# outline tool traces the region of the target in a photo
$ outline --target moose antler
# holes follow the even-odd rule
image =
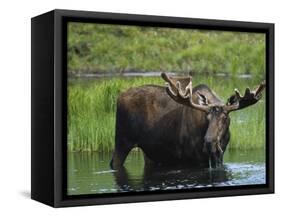
[[[164,73],[161,73],[161,77],[167,82],[167,93],[176,101],[189,106],[193,108],[202,111],[207,112],[209,111],[209,107],[205,105],[200,105],[193,102],[192,97],[192,77],[174,79],[169,77]],[[185,86],[183,89],[182,86],[182,82]]]
[[[232,95],[228,100],[225,106],[225,110],[229,112],[245,108],[256,103],[260,100],[262,96],[262,92],[265,88],[266,84],[264,80],[254,91],[252,91],[248,88],[246,88],[244,95],[245,96],[241,96],[240,91],[239,93],[238,89],[235,89],[235,94]]]

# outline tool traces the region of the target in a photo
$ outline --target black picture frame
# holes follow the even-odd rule
[[[60,207],[135,202],[169,200],[180,199],[214,197],[260,194],[274,193],[274,23],[262,23],[216,20],[170,17],[108,13],[64,10],[54,10],[33,18],[31,24],[31,40],[32,62],[31,67],[32,91],[32,117],[31,170],[32,174],[31,181],[31,198],[54,207]],[[67,68],[66,64],[67,58],[67,38],[66,23],[70,21],[134,25],[180,28],[250,32],[261,32],[266,34],[266,78],[267,82],[266,91],[266,170],[266,184],[262,185],[225,187],[219,188],[182,190],[165,192],[140,192],[71,196],[66,195],[66,124]]]

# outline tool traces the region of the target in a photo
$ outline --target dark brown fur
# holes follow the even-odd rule
[[[203,112],[178,103],[168,95],[165,87],[150,85],[140,87],[132,88],[123,93],[119,96],[117,104],[116,124],[115,148],[110,166],[114,169],[121,167],[131,149],[137,146],[143,150],[145,156],[146,164],[151,163],[155,165],[171,166],[175,165],[191,167],[207,167],[209,164],[209,152],[213,151],[217,151],[215,147],[205,147],[206,141],[205,135],[220,136],[221,147],[224,152],[230,137],[229,130],[229,124],[230,120],[228,116],[226,121],[229,122],[223,126],[218,126],[224,124],[216,119],[216,112],[208,119],[207,115]],[[209,104],[223,104],[216,94],[209,89],[206,85],[199,85],[193,88],[193,93],[199,91],[206,96]],[[208,128],[210,121],[219,128],[224,127],[223,134],[216,129]],[[199,98],[197,94],[193,94],[193,102],[199,103]],[[207,139],[215,140],[211,137]]]

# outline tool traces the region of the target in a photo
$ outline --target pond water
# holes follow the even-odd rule
[[[149,169],[144,167],[144,163],[143,156],[141,151],[132,151],[129,155],[125,163],[125,169],[119,171],[111,170],[109,164],[111,157],[111,153],[68,153],[68,195],[90,194],[143,191],[167,190],[212,187],[250,185],[266,183],[265,162],[265,151],[261,148],[260,150],[242,151],[226,151],[224,158],[224,164],[223,168],[217,169],[184,169],[180,168],[170,169]]]

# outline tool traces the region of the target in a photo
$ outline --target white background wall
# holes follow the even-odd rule
[[[0,108],[0,216],[18,216],[22,215],[37,216],[114,216],[177,216],[216,216],[220,215],[229,216],[266,216],[280,211],[280,160],[279,156],[280,150],[280,106],[278,94],[281,90],[280,79],[280,54],[281,50],[280,43],[281,32],[280,28],[281,20],[280,6],[277,0],[260,1],[232,0],[213,0],[209,1],[195,0],[177,0],[167,1],[161,0],[157,1],[149,0],[108,0],[98,1],[92,0],[84,1],[62,0],[58,1],[54,0],[37,1],[31,0],[17,1],[13,0],[7,1],[1,0],[0,36]],[[30,18],[55,8],[114,12],[188,17],[265,22],[272,22],[276,24],[276,59],[276,116],[276,195],[243,196],[207,199],[186,200],[161,202],[115,205],[57,209],[53,209],[29,199],[30,193]]]

